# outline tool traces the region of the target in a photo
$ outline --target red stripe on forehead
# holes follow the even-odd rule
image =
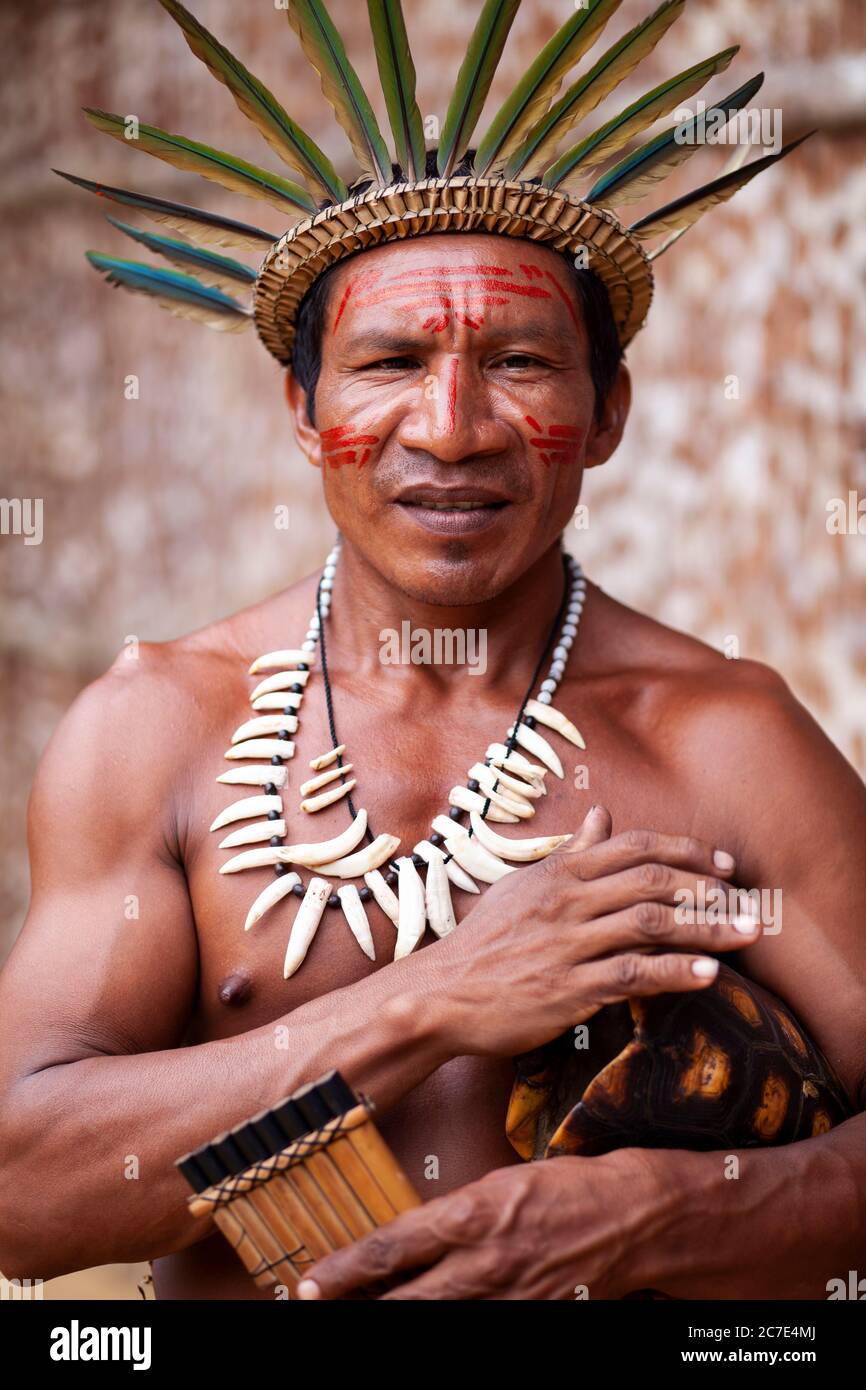
[[[437,265],[425,264],[411,271],[394,272],[386,277],[386,282],[391,283],[407,279],[413,279],[420,275],[456,275],[469,273],[487,275],[509,276],[511,273],[506,267],[485,265]],[[382,272],[373,272],[378,277]]]
[[[512,295],[537,299],[550,299],[550,293],[541,287],[486,280],[476,281],[466,281],[459,285],[445,282],[422,282],[413,286],[383,287],[356,298],[355,303],[360,308],[368,308],[392,300],[398,300],[406,305],[419,301],[419,296],[428,296],[424,304],[438,302],[429,296],[453,297],[455,289],[465,289],[466,297],[474,298],[480,295]],[[486,302],[507,303],[506,298]]]
[[[581,327],[580,322],[577,316],[575,307],[570,298],[566,293],[554,275],[549,271],[545,271],[545,275],[553,284],[559,296],[565,304],[568,311],[576,328],[579,332]]]

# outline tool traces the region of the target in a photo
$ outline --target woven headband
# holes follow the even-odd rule
[[[286,14],[352,147],[358,169],[352,186],[268,90],[176,0],[159,1],[181,28],[192,51],[221,83],[301,183],[211,147],[111,113],[85,107],[89,122],[128,145],[278,209],[291,224],[282,236],[210,212],[56,171],[70,182],[161,223],[177,235],[156,234],[109,216],[113,226],[177,268],[88,252],[89,261],[110,283],[148,294],[169,311],[227,332],[255,326],[266,348],[283,364],[289,363],[299,304],[315,279],[341,258],[392,241],[438,232],[481,232],[530,240],[573,255],[604,282],[623,347],[644,323],[653,292],[652,261],[677,241],[709,208],[726,200],[764,169],[786,156],[801,140],[745,165],[746,143],[719,177],[625,227],[611,210],[638,201],[748,106],[764,80],[761,72],[712,106],[634,148],[634,141],[728,67],[738,49],[727,48],[664,81],[562,150],[567,137],[648,55],[684,9],[686,0],[669,0],[574,75],[622,0],[586,0],[547,42],[472,149],[475,129],[520,0],[485,0],[446,112],[436,152],[427,152],[415,89],[416,75],[399,0],[366,0],[380,81],[397,159],[393,161],[365,92],[322,0],[287,0]],[[257,269],[213,249],[233,248],[257,255]]]

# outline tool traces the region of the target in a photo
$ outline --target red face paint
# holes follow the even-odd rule
[[[530,444],[539,451],[539,457],[546,466],[553,464],[567,464],[575,462],[582,435],[581,431],[576,427],[562,424],[552,424],[546,427],[541,425],[535,418],[527,415],[523,417],[535,433],[529,440]]]
[[[549,271],[545,271],[546,276],[554,286],[559,296],[565,304],[576,329],[579,334],[581,327],[580,322],[577,316],[575,306],[570,297],[562,287],[554,275]]]
[[[355,281],[351,281],[347,287],[341,299],[334,321],[332,332],[336,333],[337,328],[345,308],[347,302],[354,288]]]
[[[423,320],[422,328],[436,334],[447,328],[452,314],[456,321],[476,331],[485,322],[483,310],[488,307],[506,304],[511,296],[549,299],[550,292],[539,286],[530,286],[514,281],[509,270],[502,266],[486,265],[476,267],[424,265],[412,272],[403,271],[383,278],[376,272],[369,273],[361,279],[355,303],[359,308],[375,307],[386,302],[397,302],[402,309],[422,308],[437,309]],[[523,268],[529,278],[541,278],[541,270],[529,264]],[[335,321],[336,326],[348,295],[346,291]]]
[[[453,433],[456,426],[457,379],[459,359],[454,357],[449,364],[449,371],[447,401],[447,410],[448,432]]]
[[[351,424],[343,424],[321,432],[320,436],[323,461],[335,468],[347,465],[356,465],[360,469],[368,460],[372,446],[378,442],[379,437],[373,434],[354,432],[358,428]]]

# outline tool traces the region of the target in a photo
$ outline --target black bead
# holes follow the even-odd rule
[[[273,755],[270,760],[271,765],[283,766],[284,760],[281,756],[277,755]]]
[[[480,784],[479,784],[478,780],[473,778],[468,781],[467,785],[468,789],[472,792],[477,792],[479,789]]]
[[[277,876],[281,876],[288,872],[288,865],[279,863],[274,866],[275,873]]]
[[[292,892],[293,894],[300,897],[304,896],[306,890],[302,882],[293,885]]]
[[[272,783],[266,783],[264,789],[264,793],[267,795],[275,795],[277,792],[276,784]]]
[[[290,692],[298,694],[303,692],[304,688],[303,684],[298,683],[294,683],[290,688]]]
[[[444,836],[438,832],[432,832],[429,838],[431,842],[434,846],[438,846],[442,844],[444,840]]]
[[[340,907],[340,898],[335,894],[331,894],[327,901],[327,906],[333,909]]]
[[[280,819],[280,811],[273,810],[268,812],[267,819],[272,820]]]
[[[295,713],[294,707],[287,705],[283,710],[283,714],[286,716],[293,716]]]
[[[297,665],[297,669],[300,671],[309,671],[309,665],[300,661]]]
[[[449,811],[449,815],[451,819],[456,821],[460,819],[463,813],[459,807],[451,807]]]
[[[289,730],[282,729],[278,731],[277,736],[278,740],[287,741],[290,737]]]
[[[536,722],[536,718],[531,715],[525,715],[522,721],[526,726],[531,729],[535,728]]]
[[[420,853],[413,853],[412,857],[412,861],[416,868],[422,867],[426,862]]]
[[[369,902],[373,895],[370,888],[366,885],[359,890],[359,897],[362,902]]]
[[[276,847],[282,845],[282,837],[276,835],[271,837],[269,843],[272,847]]]
[[[388,869],[384,876],[386,883],[392,886],[397,880],[398,876],[397,871],[393,869]]]

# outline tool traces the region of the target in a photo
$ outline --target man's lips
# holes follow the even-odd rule
[[[445,488],[423,485],[404,489],[393,501],[408,517],[428,530],[453,534],[464,534],[485,529],[495,523],[502,512],[511,505],[510,499],[493,490],[477,487]]]

